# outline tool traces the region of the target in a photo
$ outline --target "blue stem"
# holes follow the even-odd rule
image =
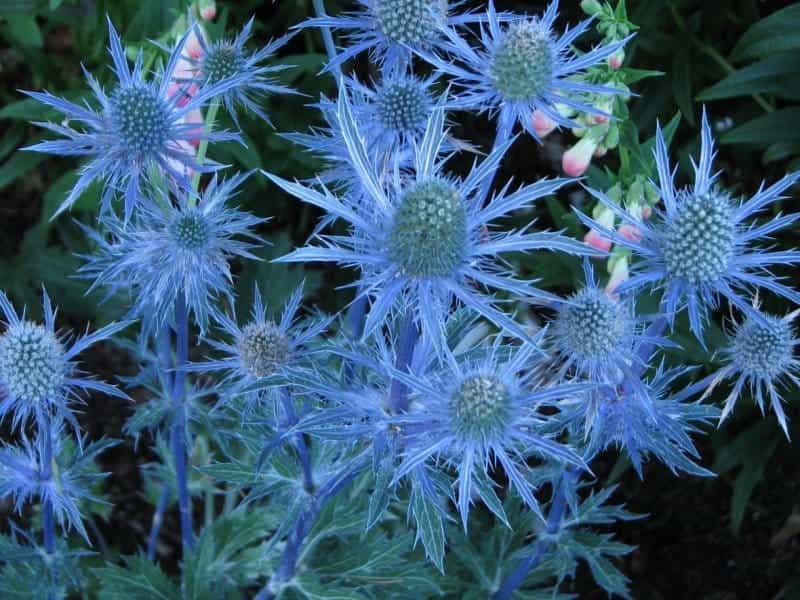
[[[406,371],[411,362],[414,350],[418,337],[418,332],[412,311],[408,309],[401,326],[400,338],[398,342],[396,358],[395,359],[395,368],[399,371]],[[408,407],[408,390],[407,386],[395,378],[392,382],[389,397],[389,405],[392,411],[396,413],[404,412]]]
[[[337,494],[347,485],[365,468],[371,463],[368,459],[351,464],[347,467],[327,480],[320,488],[312,504],[299,518],[293,530],[287,538],[285,548],[278,567],[271,580],[259,591],[254,600],[272,600],[275,596],[273,589],[291,580],[294,575],[302,548],[302,544],[313,526],[315,518],[328,500]]]
[[[194,542],[191,512],[191,500],[188,490],[187,461],[187,450],[186,446],[187,430],[185,398],[186,394],[186,375],[185,366],[188,360],[188,313],[184,295],[179,293],[175,303],[176,339],[176,359],[172,399],[173,419],[171,430],[171,443],[175,465],[179,514],[180,514],[181,532],[184,551],[192,547]]]
[[[55,554],[55,534],[54,511],[51,501],[42,498],[42,521],[43,543],[45,551],[49,556]],[[53,447],[51,425],[49,419],[45,418],[40,423],[40,435],[44,435],[44,451],[40,473],[40,477],[43,483],[49,481],[52,477]],[[47,600],[52,600],[56,597],[48,591]]]
[[[513,595],[514,591],[522,585],[529,574],[540,562],[553,541],[553,537],[559,532],[566,508],[566,501],[567,493],[575,483],[576,473],[573,469],[568,468],[564,473],[559,481],[555,494],[550,507],[545,527],[546,536],[540,537],[530,555],[519,562],[512,572],[502,583],[500,587],[492,596],[492,600],[508,600]]]
[[[501,111],[497,124],[496,134],[492,149],[492,153],[508,141],[511,137],[513,130],[514,120],[513,116]],[[499,168],[499,162],[486,177],[482,183],[479,191],[478,198],[480,200],[479,205],[484,205],[486,202],[493,183]]]
[[[173,386],[171,373],[172,367],[172,351],[171,328],[166,323],[159,333],[157,340],[157,353],[159,361],[160,374],[163,379],[165,389],[171,391]],[[168,482],[164,482],[162,488],[153,518],[150,533],[148,539],[147,554],[149,561],[154,561],[156,552],[157,543],[164,517],[168,504],[170,488]]]
[[[337,55],[333,37],[329,27],[321,27],[320,29],[325,47],[330,61],[334,60]],[[327,16],[324,5],[324,0],[313,0],[313,5],[317,16],[321,18]],[[334,77],[338,85],[342,75],[340,66],[336,65],[331,68]]]
[[[303,474],[303,481],[304,489],[309,493],[313,493],[314,489],[314,483],[310,453],[305,440],[302,434],[299,433],[294,436],[293,443],[298,454]],[[287,390],[282,390],[282,399],[287,422],[287,427],[290,427],[297,423],[297,416],[294,409],[291,396]]]
[[[43,540],[45,551],[49,554],[54,554],[55,550],[55,538],[54,513],[52,503],[44,499],[42,508],[43,534]],[[53,450],[52,435],[50,422],[46,420],[42,435],[44,435],[44,454],[41,467],[41,477],[42,481],[49,481],[52,476],[52,470]]]
[[[169,494],[169,484],[164,482],[158,501],[154,515],[148,540],[147,553],[147,557],[151,562],[155,560],[158,539],[161,527],[163,523],[163,518],[168,504]]]

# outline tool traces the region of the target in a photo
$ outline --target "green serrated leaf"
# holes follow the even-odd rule
[[[444,572],[443,565],[445,545],[445,537],[442,517],[436,504],[415,487],[412,493],[411,508],[417,529],[417,538],[422,541],[426,555],[440,571]]]

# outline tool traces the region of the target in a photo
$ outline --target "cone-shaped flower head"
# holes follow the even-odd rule
[[[707,310],[716,308],[721,296],[749,315],[755,312],[746,299],[755,288],[763,288],[800,305],[800,295],[768,271],[771,266],[800,263],[800,251],[775,251],[758,247],[755,242],[766,240],[775,232],[789,226],[800,218],[800,213],[770,218],[760,225],[753,222],[756,215],[782,199],[782,194],[800,179],[800,173],[789,174],[766,189],[762,186],[750,200],[738,201],[714,185],[718,174],[711,171],[714,152],[711,130],[704,110],[702,122],[702,145],[699,163],[694,165],[695,179],[693,187],[675,189],[663,134],[657,129],[655,154],[664,209],[655,211],[654,219],[639,221],[602,193],[589,190],[597,199],[611,209],[624,224],[636,227],[641,235],[632,237],[611,230],[579,213],[582,220],[621,247],[629,249],[639,260],[633,262],[631,278],[616,289],[620,294],[646,287],[662,290],[661,309],[672,324],[677,313],[686,307],[692,331],[702,341]]]
[[[515,347],[507,346],[497,339],[494,343],[475,348],[457,358],[447,350],[442,366],[426,375],[400,373],[396,375],[411,391],[411,404],[408,412],[397,416],[395,420],[403,440],[403,459],[395,474],[397,481],[423,464],[449,472],[450,466],[457,472],[458,507],[465,527],[474,494],[486,501],[487,507],[495,505],[487,471],[489,464],[496,463],[504,469],[512,488],[530,508],[538,512],[539,506],[534,496],[526,459],[532,457],[581,466],[581,461],[571,449],[555,441],[544,431],[547,418],[539,411],[543,407],[554,407],[561,400],[570,396],[583,395],[592,388],[592,384],[561,384],[540,388],[528,375],[539,351],[530,344]]]
[[[724,353],[728,365],[721,369],[714,384],[723,379],[735,379],[734,387],[726,400],[720,421],[728,417],[744,391],[748,390],[755,399],[761,411],[765,413],[765,399],[768,399],[785,434],[789,436],[787,418],[782,406],[781,389],[790,383],[800,387],[797,374],[799,364],[794,352],[800,341],[796,336],[793,326],[798,310],[782,318],[762,313],[751,315],[735,327]]]
[[[570,180],[564,179],[544,180],[508,193],[507,187],[486,206],[482,205],[478,188],[503,156],[508,144],[501,145],[462,180],[448,176],[443,170],[439,153],[445,138],[443,109],[438,108],[432,113],[424,137],[415,151],[412,173],[395,172],[395,177],[384,177],[371,160],[352,114],[347,94],[342,94],[339,101],[339,120],[351,159],[367,198],[359,194],[336,197],[326,189],[319,191],[269,175],[274,182],[299,199],[322,208],[331,216],[346,220],[351,225],[349,236],[318,236],[322,244],[299,249],[280,259],[284,261],[331,261],[359,267],[361,271],[361,289],[373,301],[364,330],[366,335],[376,330],[392,311],[410,306],[415,319],[425,334],[437,337],[454,299],[522,339],[529,337],[522,328],[504,312],[497,309],[491,296],[481,291],[481,286],[507,291],[525,299],[555,301],[556,297],[515,278],[506,271],[500,257],[504,252],[546,249],[582,254],[599,254],[583,243],[549,232],[515,231],[490,234],[491,221],[528,206],[536,199],[553,192]]]
[[[251,18],[234,39],[223,39],[209,44],[203,36],[199,37],[201,52],[199,58],[189,57],[196,72],[197,79],[205,86],[213,86],[227,81],[226,89],[220,96],[226,110],[238,125],[237,108],[242,107],[252,112],[269,124],[270,119],[259,106],[267,93],[296,93],[292,89],[277,82],[272,75],[287,68],[286,66],[270,66],[263,63],[269,59],[293,37],[295,33],[288,34],[272,41],[257,51],[249,51],[245,45],[250,37],[254,18]]]
[[[472,21],[480,20],[480,16],[472,14],[450,15],[448,0],[358,0],[359,7],[357,11],[339,16],[312,17],[303,23],[302,27],[328,27],[347,31],[345,38],[351,43],[331,61],[327,68],[336,67],[353,57],[365,51],[369,52],[373,61],[379,64],[385,73],[402,66],[408,61],[412,50],[436,47],[445,40],[450,27]]]
[[[509,132],[516,121],[535,138],[539,137],[531,117],[535,112],[555,124],[572,128],[581,126],[564,116],[555,106],[559,105],[581,112],[607,117],[587,99],[592,95],[618,94],[620,90],[605,86],[581,82],[580,78],[588,68],[601,63],[625,44],[627,40],[599,47],[579,56],[573,52],[572,43],[589,28],[591,20],[583,21],[559,36],[554,30],[554,23],[558,15],[558,1],[552,1],[541,18],[499,14],[490,0],[481,29],[477,47],[451,32],[443,45],[446,55],[439,55],[434,51],[420,50],[419,54],[442,72],[451,75],[460,90],[455,105],[461,109],[498,112],[500,126]]]
[[[278,320],[272,320],[262,300],[261,292],[256,285],[253,292],[253,303],[248,321],[242,326],[226,314],[217,315],[217,321],[228,340],[208,339],[210,346],[220,354],[219,358],[191,364],[187,369],[198,372],[221,371],[225,381],[221,388],[227,391],[222,398],[223,402],[238,395],[246,398],[246,408],[251,408],[254,401],[264,398],[274,400],[278,398],[280,391],[291,384],[293,376],[308,368],[308,359],[314,355],[313,341],[330,325],[331,318],[300,319],[298,315],[303,293],[302,283],[291,295]]]
[[[126,322],[111,324],[91,334],[79,337],[71,343],[69,338],[59,335],[55,328],[55,314],[48,296],[44,291],[44,323],[36,323],[19,317],[4,293],[0,291],[0,309],[4,318],[5,330],[0,337],[0,419],[10,415],[13,427],[24,427],[32,417],[41,425],[48,422],[51,415],[68,420],[77,429],[77,424],[69,405],[81,398],[82,394],[93,390],[123,398],[127,397],[114,387],[85,376],[79,370],[73,358],[92,344],[110,337],[128,325]]]
[[[94,180],[101,180],[104,185],[101,208],[107,211],[116,191],[123,191],[126,218],[130,216],[135,205],[147,199],[141,193],[141,183],[154,171],[167,174],[177,186],[188,189],[192,186],[188,171],[209,172],[220,166],[208,160],[201,166],[188,149],[190,142],[200,139],[215,141],[238,139],[238,136],[224,132],[204,132],[185,118],[206,104],[210,99],[226,92],[238,80],[227,79],[203,86],[195,93],[188,93],[194,82],[184,81],[185,90],[170,94],[178,63],[192,29],[186,32],[171,51],[166,68],[147,80],[141,52],[131,71],[121,39],[109,20],[110,50],[117,82],[108,95],[93,76],[85,73],[98,106],[97,110],[86,105],[73,103],[46,92],[24,92],[31,97],[63,114],[68,121],[80,127],[45,122],[36,124],[64,137],[63,140],[41,142],[30,146],[28,150],[66,156],[79,156],[87,158],[76,184],[57,211],[67,210]]]
[[[232,281],[229,260],[236,256],[258,260],[250,251],[261,241],[251,230],[265,220],[227,206],[246,177],[240,174],[223,181],[213,178],[195,205],[191,196],[184,195],[174,205],[164,193],[158,207],[138,211],[136,217],[127,225],[111,220],[107,225],[111,235],[103,237],[87,229],[99,246],[94,255],[84,256],[87,262],[80,270],[84,276],[95,280],[91,287],[106,286],[113,290],[125,290],[134,295],[131,314],[142,318],[144,331],[155,331],[172,318],[176,300],[181,297],[203,331],[210,316],[219,313],[214,301],[220,296],[231,298]]]
[[[560,303],[548,334],[561,364],[559,371],[561,377],[570,373],[596,381],[617,381],[621,373],[638,361],[633,347],[641,340],[640,329],[634,314],[632,303],[629,299],[611,296],[598,286],[591,265],[585,260],[584,269],[586,285],[576,293]]]
[[[355,79],[343,78],[341,82],[352,98],[352,112],[361,129],[369,156],[374,157],[373,164],[386,164],[388,169],[398,168],[402,170],[413,166],[414,146],[421,142],[432,111],[437,105],[447,110],[451,104],[447,96],[437,96],[432,88],[437,77],[422,79],[402,72],[385,74],[377,84],[369,86]],[[319,180],[336,188],[369,195],[359,181],[356,168],[352,163],[338,118],[336,102],[323,98],[319,107],[328,124],[326,128],[314,128],[310,134],[294,133],[283,136],[308,149],[330,163],[330,168],[319,175]],[[443,151],[453,150],[457,144],[449,137],[443,144]]]

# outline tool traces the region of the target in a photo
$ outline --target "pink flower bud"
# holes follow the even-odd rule
[[[597,158],[601,158],[605,156],[607,154],[608,150],[606,147],[601,145],[596,149],[593,155],[593,156]]]
[[[212,0],[200,8],[200,14],[201,18],[205,21],[212,21],[216,16],[217,12],[216,3]]]
[[[188,37],[185,44],[184,49],[189,56],[194,59],[198,59],[204,54],[203,46],[197,34],[198,32],[198,27],[193,28]]]
[[[645,219],[649,219],[652,215],[652,207],[648,206],[644,206],[642,209],[642,218]]]
[[[604,124],[608,122],[610,118],[606,115],[592,115],[592,121],[596,124]]]
[[[614,70],[618,70],[622,66],[625,56],[625,51],[621,49],[613,54],[608,58],[608,64],[610,68]]]
[[[565,173],[570,176],[575,177],[583,175],[590,163],[593,154],[597,148],[598,142],[590,136],[586,136],[562,155],[562,168]]]
[[[617,231],[620,236],[628,240],[634,242],[639,242],[642,238],[642,234],[641,230],[637,227],[633,225],[629,224],[622,224]]]
[[[588,245],[598,250],[606,252],[610,250],[612,243],[608,238],[603,237],[601,233],[594,229],[591,229],[584,237],[584,242]]]
[[[535,132],[539,138],[543,138],[550,134],[556,128],[556,123],[552,120],[544,113],[538,110],[534,110],[532,117],[532,124]]]

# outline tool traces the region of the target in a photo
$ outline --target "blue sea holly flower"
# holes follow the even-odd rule
[[[532,510],[541,515],[529,474],[528,459],[532,457],[583,467],[582,459],[570,448],[556,441],[543,431],[545,422],[553,417],[540,410],[546,406],[550,410],[566,397],[585,394],[593,384],[559,384],[545,387],[532,380],[531,367],[538,354],[537,348],[530,344],[511,347],[503,343],[499,336],[492,344],[458,357],[447,351],[440,369],[424,377],[402,373],[395,375],[411,389],[411,405],[408,412],[396,416],[395,421],[402,438],[403,458],[395,473],[395,482],[425,463],[447,470],[455,468],[459,511],[465,528],[474,494],[483,499],[489,507],[496,506],[488,472],[491,465],[500,465],[508,478],[510,486]]]
[[[270,319],[258,286],[254,286],[254,298],[249,320],[242,326],[226,314],[218,315],[217,320],[222,331],[230,339],[223,341],[212,338],[206,340],[210,347],[222,354],[220,358],[191,364],[187,370],[201,372],[222,371],[224,375],[221,387],[228,397],[245,396],[250,404],[261,398],[275,400],[291,382],[294,374],[308,367],[308,358],[315,354],[311,342],[327,329],[331,322],[331,318],[300,320],[298,314],[303,293],[302,283],[293,293],[286,304],[278,321]]]
[[[444,47],[444,56],[430,51],[419,51],[420,55],[442,72],[452,76],[456,85],[461,89],[456,106],[463,109],[496,112],[501,127],[509,134],[515,122],[519,122],[528,133],[538,139],[532,123],[533,110],[540,111],[556,124],[572,128],[580,125],[564,116],[555,106],[559,105],[585,113],[608,116],[585,99],[592,95],[620,94],[619,89],[581,82],[580,77],[587,69],[600,63],[623,47],[627,40],[595,48],[583,55],[576,55],[572,49],[573,42],[590,27],[591,19],[583,21],[559,36],[552,29],[558,14],[558,0],[551,1],[542,17],[520,17],[511,19],[495,10],[494,2],[490,0],[476,47],[451,32]]]
[[[508,144],[500,145],[462,180],[443,173],[439,152],[445,138],[444,111],[437,107],[429,120],[425,135],[415,150],[413,175],[395,171],[393,176],[383,177],[370,161],[364,141],[359,132],[346,93],[340,96],[338,118],[352,162],[368,198],[352,195],[336,196],[324,187],[320,191],[267,174],[270,179],[290,194],[348,222],[350,226],[348,235],[316,235],[321,244],[299,249],[281,258],[282,262],[329,261],[357,267],[361,270],[360,291],[373,302],[365,324],[364,334],[368,335],[383,323],[392,310],[410,308],[415,320],[426,334],[437,337],[454,299],[522,339],[529,338],[522,327],[496,306],[494,299],[482,289],[489,288],[505,291],[525,300],[553,302],[556,297],[514,277],[506,270],[501,258],[503,253],[547,249],[587,255],[597,253],[584,244],[552,232],[513,231],[493,234],[490,229],[492,221],[531,204],[537,199],[553,192],[572,180],[566,179],[543,180],[509,193],[508,185],[486,206],[482,205],[479,188],[503,156]]]
[[[169,93],[176,67],[191,29],[184,34],[172,50],[165,68],[152,78],[146,78],[141,51],[131,70],[120,38],[109,19],[108,25],[111,55],[117,82],[109,95],[91,74],[84,72],[98,105],[96,109],[87,104],[76,104],[46,92],[25,91],[27,95],[63,114],[66,121],[61,124],[42,122],[34,123],[61,136],[63,140],[45,141],[29,146],[26,150],[66,156],[80,156],[88,159],[79,172],[79,177],[70,193],[57,210],[56,215],[69,208],[94,180],[101,180],[104,187],[101,208],[107,210],[116,191],[123,191],[126,219],[143,198],[140,192],[141,183],[154,171],[167,174],[179,187],[191,188],[189,171],[210,172],[220,167],[209,160],[200,165],[186,147],[190,141],[201,139],[210,141],[235,140],[239,136],[222,131],[212,132],[204,131],[185,119],[187,115],[234,86],[238,80],[229,78],[200,88],[194,95],[187,93]],[[70,126],[70,122],[77,124],[78,128]]]
[[[232,302],[232,279],[229,260],[236,257],[258,260],[250,251],[262,241],[251,230],[266,220],[228,206],[247,174],[240,174],[224,180],[212,178],[195,206],[193,198],[184,194],[177,203],[172,203],[164,191],[155,191],[159,196],[152,207],[142,207],[128,225],[112,219],[106,224],[109,234],[105,237],[87,230],[99,247],[93,255],[83,256],[87,263],[79,270],[84,277],[94,279],[91,289],[106,285],[111,291],[126,290],[133,294],[131,314],[142,318],[144,331],[156,331],[171,320],[176,299],[182,296],[200,329],[204,331],[211,315],[220,315],[214,300],[221,296]]]
[[[107,339],[128,326],[129,322],[113,323],[94,332],[73,339],[56,331],[55,326],[55,311],[47,294],[43,292],[44,323],[38,323],[27,320],[24,314],[19,316],[4,293],[0,291],[0,308],[6,329],[0,337],[0,419],[10,416],[12,425],[15,429],[24,427],[32,418],[43,428],[53,415],[66,420],[78,431],[78,425],[70,408],[73,403],[81,400],[83,394],[95,391],[119,398],[128,397],[113,386],[86,376],[77,366],[75,357],[94,343]]]
[[[21,513],[26,504],[36,497],[52,506],[55,519],[65,533],[71,528],[75,530],[88,542],[89,538],[82,522],[81,505],[87,502],[103,502],[91,492],[95,484],[105,478],[106,474],[98,471],[95,464],[96,456],[116,443],[110,440],[87,443],[83,439],[76,447],[66,444],[62,429],[59,425],[46,424],[49,431],[40,432],[33,441],[23,434],[21,445],[3,445],[0,449],[0,498],[10,497],[16,512]],[[44,479],[41,473],[50,473]]]
[[[311,18],[304,22],[300,27],[328,27],[335,30],[347,30],[346,38],[351,44],[328,64],[327,69],[337,66],[363,52],[368,51],[372,61],[380,65],[385,73],[409,63],[412,50],[436,47],[446,39],[446,33],[450,27],[480,20],[481,15],[470,14],[450,15],[451,8],[459,3],[446,0],[358,0],[359,10],[339,16],[327,16]]]
[[[250,111],[269,124],[269,118],[259,105],[267,93],[296,94],[294,90],[277,82],[272,76],[276,73],[291,67],[287,65],[268,66],[262,63],[269,59],[296,34],[291,33],[271,41],[261,49],[251,52],[245,46],[251,34],[254,17],[251,18],[234,39],[224,39],[211,43],[207,42],[202,35],[198,37],[202,52],[199,58],[189,57],[188,59],[197,73],[196,77],[202,86],[209,87],[225,82],[231,82],[219,96],[226,110],[231,116],[238,127],[237,107],[242,107]]]
[[[638,359],[634,349],[641,337],[641,324],[635,315],[632,299],[611,295],[598,285],[592,267],[588,261],[584,261],[585,286],[564,301],[559,303],[556,315],[547,334],[560,364],[558,371],[560,377],[572,374],[595,381],[616,381],[624,370],[631,368]]]
[[[702,341],[707,310],[716,308],[721,296],[747,314],[753,314],[754,310],[746,300],[755,288],[763,288],[800,305],[800,294],[783,283],[768,270],[772,265],[788,265],[800,262],[800,252],[763,249],[754,244],[760,240],[770,240],[770,235],[800,220],[800,213],[770,218],[760,224],[755,223],[755,216],[782,199],[782,194],[800,179],[800,172],[787,175],[768,188],[761,187],[756,195],[745,201],[736,201],[728,193],[714,185],[718,175],[712,172],[714,149],[711,130],[704,110],[702,122],[702,144],[699,164],[694,164],[695,179],[693,187],[675,189],[662,130],[657,128],[655,154],[664,209],[655,211],[655,217],[646,222],[639,221],[602,193],[588,190],[601,202],[610,208],[622,222],[637,227],[642,234],[641,240],[629,239],[578,213],[582,220],[623,248],[629,249],[639,260],[633,264],[632,277],[617,289],[621,293],[647,287],[662,291],[661,310],[672,324],[677,313],[686,307],[692,332]]]
[[[800,388],[797,372],[800,364],[795,356],[795,350],[799,343],[792,324],[800,311],[796,310],[784,317],[779,317],[762,313],[758,316],[750,316],[736,326],[724,351],[727,365],[721,369],[707,393],[721,380],[735,380],[733,389],[726,399],[720,419],[720,423],[730,415],[746,388],[754,397],[763,415],[767,397],[783,431],[789,437],[787,418],[783,409],[780,389],[790,383]]]
[[[600,385],[586,397],[568,398],[562,405],[564,420],[569,421],[575,434],[585,438],[584,458],[588,463],[599,453],[612,446],[626,451],[638,475],[643,476],[643,465],[648,455],[654,456],[675,473],[679,471],[700,476],[712,476],[711,472],[695,463],[699,456],[689,434],[700,431],[699,426],[717,418],[719,412],[715,407],[687,400],[708,385],[707,379],[672,393],[676,380],[687,373],[689,369],[665,369],[662,363],[649,379],[641,379],[637,370],[628,370],[616,383]]]

